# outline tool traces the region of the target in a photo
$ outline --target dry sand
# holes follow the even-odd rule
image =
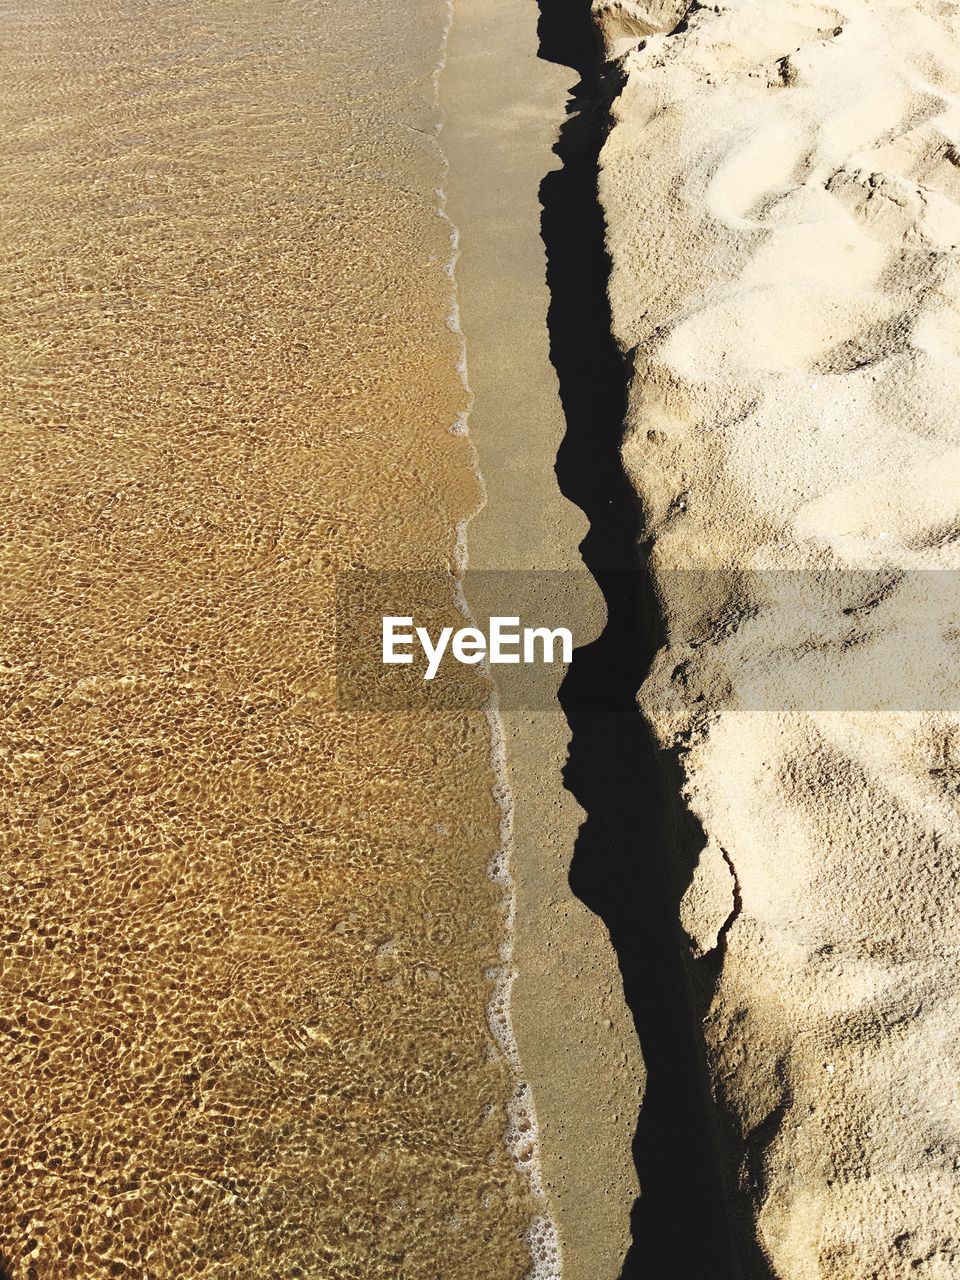
[[[952,4],[741,2],[691,10],[610,3],[598,8],[617,91],[600,181],[613,266],[611,289],[616,338],[635,363],[624,459],[645,509],[653,574],[662,599],[668,637],[640,696],[667,760],[680,766],[685,800],[706,834],[681,910],[695,969],[720,974],[703,1010],[712,1085],[728,1121],[735,1201],[776,1277],[794,1280],[956,1276],[960,1271],[960,1028],[958,1020],[959,718],[945,710],[952,678],[915,660],[912,622],[922,610],[955,669],[957,611],[910,570],[960,568],[956,393],[960,375],[960,21]],[[789,603],[782,579],[751,574],[770,569],[803,570],[804,608]],[[831,570],[891,569],[880,593],[866,598],[857,579]],[[906,668],[920,697],[904,700],[893,678]],[[685,568],[717,569],[691,589]],[[836,688],[857,693],[842,706]]]

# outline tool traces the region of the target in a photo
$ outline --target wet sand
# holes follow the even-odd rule
[[[577,613],[588,620],[587,638],[602,631],[606,615],[602,596],[583,566],[579,546],[590,526],[584,513],[562,492],[554,466],[568,428],[551,357],[546,252],[541,229],[541,182],[562,164],[553,152],[577,75],[548,59],[537,38],[538,9],[519,0],[458,0],[439,97],[446,116],[442,142],[450,163],[448,208],[459,229],[458,296],[468,355],[471,396],[470,431],[485,484],[486,504],[469,526],[469,568],[513,570],[525,575],[524,599],[551,590],[551,578],[535,570],[576,571]],[[532,1091],[539,1131],[538,1157],[549,1211],[560,1234],[563,1280],[615,1280],[630,1244],[630,1211],[638,1189],[631,1148],[645,1073],[607,927],[572,890],[569,877],[580,826],[588,818],[563,779],[572,733],[559,703],[552,709],[507,710],[503,715],[506,756],[513,803],[513,873],[516,886],[513,1021],[524,1076]]]
[[[496,1045],[486,1014],[504,931],[504,889],[487,874],[501,837],[486,717],[340,715],[334,706],[333,581],[338,568],[455,568],[455,531],[482,500],[469,442],[451,430],[466,408],[459,337],[451,326],[450,223],[436,211],[444,176],[433,87],[449,13],[443,4],[405,5],[393,21],[364,6],[246,3],[68,6],[29,0],[4,10],[0,248],[5,324],[0,343],[2,458],[2,887],[0,1255],[10,1280],[143,1276],[518,1277],[530,1266],[524,1232],[536,1207],[503,1142],[515,1070]]]

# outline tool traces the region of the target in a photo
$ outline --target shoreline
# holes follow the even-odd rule
[[[484,710],[490,741],[489,757],[493,799],[498,816],[497,847],[486,870],[490,880],[503,890],[504,934],[498,945],[498,961],[486,974],[493,986],[485,1013],[491,1035],[513,1072],[514,1089],[505,1102],[506,1126],[503,1141],[512,1163],[528,1189],[538,1210],[524,1236],[531,1262],[528,1280],[560,1280],[562,1270],[557,1228],[547,1203],[542,1178],[539,1129],[535,1104],[529,1084],[524,1080],[523,1065],[512,1017],[516,908],[516,887],[513,875],[514,802],[507,763],[504,725],[496,691],[492,690]],[[456,368],[464,390],[464,405],[449,429],[452,434],[467,438],[471,468],[481,497],[476,511],[457,522],[453,564],[455,604],[467,623],[474,619],[464,588],[464,578],[470,562],[470,526],[486,505],[487,490],[476,445],[470,437],[470,420],[475,401],[470,382],[467,344],[461,323],[461,309],[457,265],[460,258],[460,229],[447,210],[450,164],[443,147],[443,135],[448,122],[441,102],[441,82],[447,68],[450,38],[456,19],[456,0],[446,0],[447,21],[444,26],[437,67],[432,79],[437,117],[436,142],[445,182],[438,190],[438,212],[450,228],[451,256],[444,269],[450,281],[450,310],[447,322],[460,347]]]
[[[448,209],[458,229],[460,249],[456,272],[461,320],[470,364],[470,433],[485,491],[484,505],[467,527],[471,569],[583,569],[578,547],[588,528],[582,515],[559,491],[554,466],[566,427],[550,353],[545,249],[541,237],[538,192],[545,175],[558,166],[553,149],[564,120],[572,73],[538,57],[537,7],[514,0],[458,0],[439,92],[444,117],[443,146],[448,165]],[[561,1240],[563,1280],[615,1280],[630,1243],[629,1211],[637,1191],[631,1149],[643,1069],[630,1014],[623,1001],[617,959],[602,923],[572,892],[567,875],[583,813],[562,783],[570,730],[559,706],[547,712],[504,712],[500,715],[513,808],[512,870],[516,909],[513,949],[512,1028],[537,1119],[543,1188]],[[603,603],[598,590],[594,607],[597,632],[603,627]],[[541,1263],[553,1266],[549,1248]]]

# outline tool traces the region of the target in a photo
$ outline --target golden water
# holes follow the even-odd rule
[[[449,227],[435,212],[443,171],[434,136],[433,81],[447,11],[431,0],[376,5],[298,0],[8,0],[0,5],[0,285],[4,322],[0,334],[0,778],[0,1256],[11,1280],[385,1277],[510,1280],[524,1273],[527,1203],[502,1141],[511,1073],[492,1043],[484,1012],[502,924],[500,893],[486,873],[498,837],[483,716],[344,716],[333,707],[333,580],[337,568],[446,566],[456,525],[479,501],[466,442],[448,429],[464,405],[450,326]]]

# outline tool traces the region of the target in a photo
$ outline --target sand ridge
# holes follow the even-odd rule
[[[680,764],[685,799],[705,834],[680,914],[694,954],[720,967],[704,1022],[712,1084],[732,1127],[735,1197],[774,1275],[794,1280],[955,1276],[960,1258],[960,1037],[957,1018],[960,846],[955,592],[938,595],[928,571],[960,568],[957,388],[960,381],[960,18],[953,4],[745,2],[687,9],[600,4],[594,8],[620,83],[599,177],[613,267],[610,289],[616,335],[634,367],[624,460],[645,508],[652,568],[662,601],[668,636],[640,697],[666,755]],[[883,570],[882,590],[870,597],[858,570]],[[919,617],[939,660],[916,647]],[[788,597],[791,580],[805,587],[802,607]],[[745,691],[758,678],[765,692],[758,704]]]

